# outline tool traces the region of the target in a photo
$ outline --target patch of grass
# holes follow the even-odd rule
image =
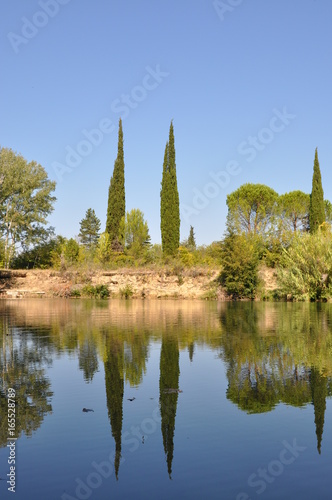
[[[97,285],[95,286],[91,285],[87,285],[82,288],[82,294],[87,297],[103,299],[109,298],[110,294],[110,293],[107,286],[105,285]]]
[[[129,299],[130,298],[133,296],[134,292],[130,284],[128,284],[124,287],[122,289],[121,287],[119,291],[121,298]]]

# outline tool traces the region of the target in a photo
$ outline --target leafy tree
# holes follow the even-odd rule
[[[258,274],[259,252],[260,240],[254,235],[236,234],[232,233],[225,237],[222,247],[222,270],[219,278],[221,285],[225,287],[228,294],[235,298],[254,298],[258,282]]]
[[[113,175],[110,182],[108,201],[106,228],[106,232],[109,234],[112,244],[122,237],[119,233],[121,219],[125,216],[125,188],[124,165],[123,136],[122,123],[121,118],[119,121],[118,144],[118,151],[114,166]]]
[[[81,243],[89,249],[90,249],[96,245],[98,241],[100,228],[100,221],[96,215],[93,209],[89,208],[86,212],[85,217],[81,220],[80,225],[80,231],[79,236]]]
[[[133,209],[129,212],[127,212],[125,217],[123,217],[120,226],[120,231],[123,235],[123,241],[124,243],[131,253],[137,256],[141,253],[144,248],[150,244],[150,238],[149,234],[148,225],[146,221],[144,221],[144,214],[138,209]]]
[[[0,230],[4,239],[4,266],[8,268],[13,257],[17,244],[27,250],[32,244],[38,244],[48,238],[50,231],[44,227],[47,223],[47,217],[52,211],[56,198],[51,194],[55,188],[55,182],[50,181],[44,168],[35,161],[27,162],[21,155],[3,147],[0,151]]]
[[[243,185],[235,191],[227,196],[227,202],[228,210],[227,223],[229,230],[238,233],[244,232],[247,233],[258,233],[263,234],[273,221],[276,211],[278,195],[272,188],[262,184],[250,184],[248,183]]]
[[[97,260],[103,263],[106,263],[110,259],[112,251],[110,238],[109,233],[105,232],[100,235],[96,251],[96,256]]]
[[[11,268],[21,269],[41,268],[43,269],[51,267],[54,263],[53,256],[56,252],[60,257],[61,253],[61,244],[63,243],[63,239],[60,235],[56,237],[53,237],[47,241],[37,245],[32,248],[32,249],[24,251],[16,256],[12,261]]]
[[[78,261],[79,253],[79,245],[75,239],[71,238],[65,242],[62,248],[62,251],[64,256],[67,263],[71,265],[76,262]]]
[[[279,199],[279,204],[280,214],[285,225],[286,229],[289,229],[293,231],[300,230],[307,230],[308,225],[308,221],[310,200],[310,195],[307,194],[301,191],[297,190],[298,191],[293,191],[280,196]]]
[[[318,228],[325,220],[325,210],[323,190],[321,176],[320,167],[319,165],[317,147],[315,153],[314,166],[312,182],[312,191],[310,196],[309,219],[309,227],[310,233],[316,232]]]
[[[57,244],[53,250],[51,250],[51,261],[53,267],[58,269],[60,268],[65,269],[68,265],[72,265],[77,262],[79,257],[80,249],[79,245],[75,239],[71,238],[67,239],[61,236],[58,236]]]
[[[177,183],[175,155],[174,136],[173,124],[171,121],[169,133],[169,139],[166,145],[165,149],[161,187],[161,193],[160,191],[161,201],[160,209],[161,213],[161,231],[162,247],[164,255],[174,255],[177,251],[179,247],[180,235],[180,221],[179,198]]]

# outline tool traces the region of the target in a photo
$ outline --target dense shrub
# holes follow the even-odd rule
[[[240,298],[249,298],[253,299],[258,285],[258,269],[260,246],[260,242],[259,238],[253,235],[239,234],[241,235],[229,234],[224,240],[222,246],[222,256],[221,254],[222,270],[219,279],[222,286],[225,287],[227,293],[235,299]]]
[[[279,284],[282,292],[286,295],[295,300],[325,300],[332,297],[332,236],[331,231],[324,230],[320,230],[312,235],[307,233],[303,234],[299,234],[294,237],[292,244],[288,250],[284,250],[285,267],[278,270],[277,275]]]
[[[95,286],[91,285],[87,285],[82,288],[82,295],[87,296],[93,298],[105,299],[109,297],[110,293],[107,286],[105,285],[97,285]]]

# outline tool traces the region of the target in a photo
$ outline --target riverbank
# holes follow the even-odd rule
[[[86,289],[103,285],[108,290],[110,298],[117,297],[143,299],[164,299],[168,298],[193,299],[227,300],[227,296],[220,286],[217,279],[221,269],[199,268],[194,267],[178,271],[166,268],[155,270],[143,268],[134,269],[130,268],[105,271],[106,270],[78,270],[56,271],[51,269],[43,270],[0,271],[0,298],[23,298],[40,297],[51,298],[60,297],[65,298],[86,296]],[[276,281],[272,269],[262,268],[260,274],[263,289],[267,292],[273,291],[276,287]]]

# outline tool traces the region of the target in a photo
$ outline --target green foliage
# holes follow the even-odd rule
[[[150,245],[150,238],[149,234],[148,225],[146,221],[144,221],[144,214],[138,209],[132,209],[131,211],[126,213],[126,216],[122,218],[120,225],[120,231],[123,236],[123,243],[130,253],[136,257],[140,256],[143,252],[146,247]]]
[[[128,283],[125,287],[121,288],[120,288],[119,292],[122,299],[123,298],[127,299],[131,298],[134,293],[134,292],[131,285],[129,284]]]
[[[124,164],[123,138],[122,123],[121,118],[119,121],[118,144],[118,151],[114,166],[113,175],[110,182],[107,213],[106,230],[110,237],[111,244],[119,239],[123,237],[119,234],[121,218],[125,216],[125,187]]]
[[[100,221],[96,215],[93,209],[89,208],[86,212],[85,217],[80,222],[80,230],[79,234],[80,242],[89,249],[90,249],[96,246],[98,241],[100,228]]]
[[[284,250],[285,256],[285,267],[278,270],[278,281],[282,292],[290,297],[294,300],[325,300],[332,296],[332,235],[330,231],[319,231],[311,235],[307,233],[295,236],[289,249]]]
[[[264,234],[273,222],[277,207],[278,194],[271,188],[262,184],[250,184],[248,183],[241,186],[235,191],[227,196],[227,202],[228,210],[227,223],[229,231],[237,233],[245,232],[246,233]]]
[[[162,247],[164,255],[175,255],[179,247],[180,235],[180,221],[179,200],[179,196],[177,184],[175,153],[174,138],[173,123],[171,122],[169,133],[169,140],[166,145],[165,149],[161,187],[161,193],[160,191],[161,201],[160,207],[161,217],[161,231]]]
[[[66,240],[62,247],[62,255],[64,256],[66,264],[71,265],[76,262],[78,261],[80,248],[79,247],[79,243],[78,245],[77,241],[72,238],[68,239],[70,240]]]
[[[102,284],[101,285],[97,285],[95,286],[91,285],[87,285],[82,288],[82,295],[93,298],[100,299],[104,299],[109,298],[110,294],[110,293],[107,286]]]
[[[98,243],[96,250],[95,255],[97,262],[105,263],[109,261],[112,253],[110,236],[106,231],[99,236]]]
[[[55,190],[55,182],[50,181],[44,168],[35,161],[28,162],[20,155],[7,148],[0,148],[0,155],[0,229],[4,242],[4,265],[8,268],[15,253],[16,246],[20,245],[24,250],[29,249],[30,245],[38,244],[47,239],[49,232],[45,227],[47,223],[47,217],[53,210],[53,204],[56,199],[51,193]]]
[[[57,252],[59,256],[61,253],[61,247],[62,237],[57,237],[49,240],[33,247],[32,249],[24,251],[17,255],[12,261],[11,267],[15,269],[26,269],[39,268],[43,269],[52,267],[53,263],[53,254]]]
[[[50,255],[50,259],[52,267],[56,269],[65,269],[69,266],[71,266],[78,262],[80,250],[79,244],[72,238],[68,240],[68,239],[58,236],[56,246],[51,250]]]
[[[259,282],[258,275],[259,254],[261,245],[260,239],[256,236],[251,234],[247,235],[243,233],[239,235],[231,233],[224,239],[222,247],[222,270],[219,279],[222,286],[225,287],[227,293],[234,298],[249,298],[253,299]]]
[[[194,249],[196,248],[196,244],[194,230],[193,226],[190,226],[190,231],[187,243],[189,248]]]
[[[332,223],[332,203],[328,200],[324,200],[325,214],[325,221],[331,225]]]
[[[320,225],[325,221],[325,210],[323,190],[321,176],[320,167],[319,165],[317,147],[315,153],[314,166],[312,182],[312,191],[310,196],[309,219],[309,225],[310,233],[315,233]]]
[[[294,231],[299,230],[307,231],[308,226],[310,199],[310,195],[298,190],[279,196],[278,202],[279,206],[279,214],[282,220],[285,229]]]

